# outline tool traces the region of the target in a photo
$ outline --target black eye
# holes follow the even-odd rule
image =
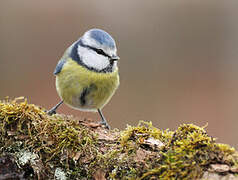
[[[96,51],[98,54],[105,55],[104,51],[101,49],[97,49]]]
[[[112,58],[110,56],[105,53],[102,49],[96,49],[95,47],[95,50],[97,53],[98,54],[105,56],[109,58]]]

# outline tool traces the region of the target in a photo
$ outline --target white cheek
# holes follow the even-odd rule
[[[109,61],[108,58],[98,54],[92,50],[79,46],[78,49],[78,53],[80,57],[80,58],[84,64],[85,64],[89,67],[96,68],[94,69],[101,70],[105,68],[109,65]]]

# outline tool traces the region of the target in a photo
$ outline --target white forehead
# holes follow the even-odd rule
[[[117,51],[115,42],[113,38],[106,32],[102,30],[98,29],[92,29],[88,31],[83,35],[82,40],[84,44],[95,48],[104,50],[104,52],[111,56],[114,55],[116,55],[116,51]]]
[[[85,45],[87,45],[93,47],[99,47],[100,45],[97,41],[91,38],[89,33],[87,32],[83,35],[82,40]]]

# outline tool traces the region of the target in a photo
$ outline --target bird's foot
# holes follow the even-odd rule
[[[51,116],[51,115],[56,114],[56,110],[54,109],[50,109],[52,110],[46,111],[47,114]]]
[[[105,121],[101,121],[100,123],[103,127],[104,125],[106,129],[110,130],[111,128],[107,122]]]
[[[51,109],[48,111],[46,111],[49,116],[50,114],[50,116],[57,113],[56,112],[56,111],[59,106],[63,103],[63,100],[60,101],[60,102]]]

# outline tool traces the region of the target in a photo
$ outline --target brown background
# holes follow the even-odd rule
[[[208,123],[207,129],[210,135],[218,138],[218,142],[228,143],[238,148],[237,142],[238,136],[237,130],[238,118],[238,1],[221,1],[217,0],[205,1],[193,1],[189,0],[177,1],[159,0],[144,1],[140,0],[122,1],[91,1],[69,0],[34,1],[26,0],[17,1],[11,0],[0,0],[0,98],[9,97],[26,96],[30,102],[49,108],[60,100],[55,89],[53,71],[58,60],[66,48],[87,30],[94,27],[101,28],[110,33],[116,40],[118,48],[118,53],[121,58],[120,63],[121,86],[110,102],[103,110],[112,127],[125,128],[127,124],[136,125],[139,120],[145,120],[152,121],[155,126],[164,129],[168,128],[173,130],[182,123],[192,123],[202,126]],[[97,114],[87,113],[82,113],[64,106],[59,112],[98,119]]]

